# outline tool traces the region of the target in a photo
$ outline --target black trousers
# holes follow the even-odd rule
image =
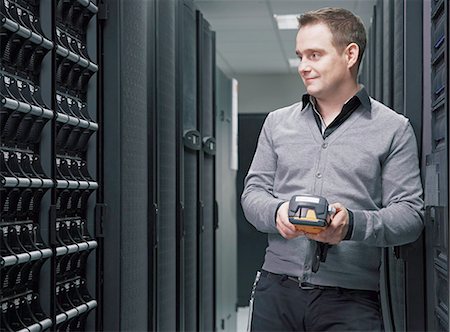
[[[250,304],[249,331],[383,331],[383,326],[379,293],[375,291],[353,290],[334,287],[326,287],[322,289],[300,289],[298,282],[289,277],[262,271],[262,272],[254,287]]]

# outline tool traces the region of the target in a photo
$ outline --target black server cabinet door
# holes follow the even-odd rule
[[[395,110],[402,110],[404,106],[404,65],[403,67],[404,59],[404,0],[395,0],[394,3],[394,27],[393,35],[394,33],[393,50],[393,108]]]
[[[156,280],[156,325],[158,331],[174,331],[176,327],[176,285],[176,200],[176,136],[176,74],[176,7],[179,1],[171,0],[160,0],[156,2],[157,34],[156,56],[157,86],[156,107],[157,115],[157,163],[156,167],[157,185],[157,202],[158,208],[157,231]]]
[[[424,111],[431,111],[431,137],[425,137],[431,141],[431,153],[426,156],[425,205],[426,205],[425,240],[426,253],[427,301],[427,330],[434,331],[449,331],[449,234],[448,209],[449,205],[448,193],[449,147],[448,143],[449,81],[449,1],[431,1],[431,110]]]
[[[383,103],[388,106],[392,108],[393,102],[392,103],[393,80],[393,60],[394,22],[393,18],[394,14],[394,0],[384,0],[383,3],[383,48],[382,46],[383,54],[383,69],[384,73],[383,78]]]
[[[104,247],[103,296],[103,331],[137,331],[152,330],[152,273],[151,240],[152,220],[149,216],[149,189],[152,179],[149,179],[149,155],[148,138],[152,124],[151,119],[155,111],[151,102],[155,97],[147,78],[152,66],[152,35],[155,23],[152,2],[141,0],[107,0],[102,4],[108,8],[101,16],[107,19],[101,23],[103,66],[102,79],[103,147],[104,165],[103,163],[104,195],[107,212],[103,222]]]
[[[202,141],[202,147],[200,155],[199,180],[200,222],[199,229],[200,233],[199,246],[199,291],[200,295],[199,322],[199,330],[204,331],[210,331],[214,329],[214,315],[215,311],[214,300],[215,296],[214,277],[215,264],[214,255],[214,217],[215,195],[214,156],[215,152],[214,121],[213,77],[214,77],[213,59],[214,55],[213,34],[207,21],[203,19],[201,13],[197,12],[198,54],[199,78],[198,76],[199,87],[198,96],[199,112],[198,116]]]
[[[379,0],[374,7],[372,25],[369,30],[369,65],[371,76],[370,93],[386,105],[392,107],[395,111],[408,117],[415,131],[420,151],[421,136],[422,112],[421,101],[422,89],[420,72],[415,71],[422,65],[422,45],[421,41],[422,23],[422,1],[407,2],[402,0],[394,1],[383,1]],[[419,240],[405,246],[384,249],[383,254],[384,269],[380,285],[384,320],[386,329],[403,330],[424,330],[424,303],[416,299],[424,297],[423,272],[424,261],[422,237]]]
[[[181,48],[180,55],[182,82],[182,110],[180,131],[181,141],[180,169],[181,173],[180,180],[180,203],[183,213],[179,216],[182,220],[181,241],[181,251],[178,262],[180,274],[179,297],[180,317],[179,330],[193,331],[197,330],[198,319],[198,286],[197,282],[198,274],[198,259],[197,255],[198,245],[198,173],[199,151],[201,147],[201,139],[198,125],[197,114],[197,52],[196,43],[197,39],[196,28],[196,11],[192,0],[184,0],[180,9],[181,13],[180,38],[179,44]]]
[[[375,10],[376,11],[374,20],[375,24],[373,27],[374,29],[376,46],[375,47],[375,55],[374,59],[375,63],[375,74],[374,97],[378,100],[382,100],[383,94],[383,75],[386,74],[383,69],[384,64],[383,61],[383,4],[382,0],[378,0]]]

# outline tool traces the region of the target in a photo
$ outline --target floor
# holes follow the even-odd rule
[[[248,317],[249,307],[238,307],[237,318],[237,332],[246,332],[247,327]]]

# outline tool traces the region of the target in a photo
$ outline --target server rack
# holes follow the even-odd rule
[[[156,182],[158,214],[156,220],[157,244],[156,269],[156,324],[157,330],[166,331],[172,331],[176,329],[176,298],[177,287],[176,280],[176,231],[177,223],[176,219],[177,197],[176,180],[177,176],[176,167],[177,160],[176,149],[176,79],[176,23],[176,16],[178,1],[163,1],[156,1],[156,27],[157,31],[156,50],[156,81],[157,85],[156,94],[156,131],[157,139]]]
[[[374,38],[372,41],[375,45],[373,52],[374,56],[373,59],[375,68],[374,69],[374,87],[373,94],[374,98],[378,100],[382,100],[383,96],[383,76],[384,72],[383,51],[382,44],[383,46],[383,0],[378,0],[374,9],[373,28]]]
[[[449,52],[448,40],[449,36],[449,6],[448,1],[438,0],[432,0],[431,5],[431,109],[431,148],[431,153],[426,156],[425,204],[426,208],[426,259],[427,301],[427,330],[440,331],[448,331],[449,327],[449,266],[448,262],[449,252],[448,195],[448,166],[449,150],[448,146],[449,78],[448,70]]]
[[[400,0],[395,3],[389,2],[378,2],[377,5],[383,10],[383,21],[377,21],[377,25],[383,25],[382,48],[384,70],[377,79],[383,82],[381,100],[386,106],[393,107],[394,99],[394,94],[404,96],[404,61],[403,57],[404,41],[404,23],[405,19],[404,6],[404,1]],[[404,261],[400,259],[394,248],[386,248],[383,253],[384,271],[384,309],[385,322],[389,330],[405,330],[406,326],[405,297],[405,268]],[[404,103],[403,99],[399,100],[397,96],[397,104],[394,110],[399,113],[404,113]]]
[[[50,155],[41,145],[43,130],[48,135],[54,113],[51,109],[51,100],[42,100],[41,80],[43,59],[51,56],[50,52],[54,45],[51,39],[51,30],[42,31],[39,5],[24,4],[19,5],[15,2],[0,2],[0,14],[1,20],[0,41],[1,49],[0,80],[1,96],[0,111],[1,135],[0,139],[1,157],[0,171],[1,233],[1,253],[0,264],[1,286],[0,296],[2,329],[11,331],[29,328],[36,330],[49,329],[54,323],[49,309],[50,294],[41,288],[43,271],[49,270],[49,259],[53,254],[48,237],[48,214],[41,213],[43,209],[43,199],[48,200],[49,193],[54,187],[50,168],[42,166],[42,157],[50,164]],[[25,13],[23,19],[17,12]],[[34,129],[31,135],[30,126]]]
[[[54,271],[52,276],[54,293],[51,310],[56,330],[95,329],[95,321],[87,320],[90,311],[97,307],[98,302],[93,297],[96,293],[96,279],[97,267],[95,254],[89,254],[98,247],[95,237],[95,207],[98,184],[96,180],[97,172],[97,150],[96,133],[98,129],[96,104],[97,94],[96,73],[98,69],[97,61],[96,18],[98,8],[92,1],[66,1],[60,0],[55,3],[53,37],[55,44],[53,55],[55,68],[52,87],[55,116],[53,126],[53,175],[57,184],[52,193],[52,205],[50,209],[50,241],[54,249],[52,265]]]
[[[403,11],[403,25],[394,30],[394,42],[400,49],[400,39],[403,50],[396,48],[394,52],[394,68],[400,65],[401,69],[397,69],[401,75],[394,70],[394,101],[401,105],[396,111],[407,116],[414,130],[418,144],[418,152],[420,157],[422,148],[422,109],[423,99],[422,72],[416,72],[423,62],[423,38],[422,33],[423,1],[402,1],[402,7],[394,8],[394,14]],[[394,320],[396,329],[417,330],[425,330],[425,307],[424,302],[416,299],[425,297],[425,285],[423,281],[425,277],[424,239],[421,235],[417,241],[400,247],[395,247],[390,259],[391,278],[391,289],[402,289],[397,294],[397,305],[399,309]],[[403,95],[403,99],[398,98]],[[404,33],[401,35],[402,28]]]
[[[392,108],[393,106],[393,93],[394,67],[393,62],[395,57],[393,54],[395,34],[394,29],[394,7],[395,5],[393,0],[383,0],[383,22],[382,26],[383,32],[383,53],[382,58],[384,75],[383,76],[383,87],[382,97],[384,104]]]
[[[213,255],[214,246],[206,247],[211,253],[204,253],[199,246],[202,230],[199,225],[201,220],[200,188],[213,188],[214,180],[200,187],[200,166],[204,159],[212,160],[212,156],[199,160],[205,149],[201,135],[214,136],[210,128],[200,127],[200,114],[213,114],[212,93],[212,79],[200,82],[199,66],[206,68],[205,62],[214,67],[212,41],[208,50],[198,47],[197,13],[192,1],[161,0],[147,1],[125,0],[104,0],[108,15],[101,25],[103,64],[107,71],[102,72],[104,129],[104,202],[107,210],[104,225],[104,276],[104,293],[103,328],[107,330],[199,330],[200,322],[200,288],[203,284],[199,279],[203,272],[205,280],[213,280],[212,263],[200,265],[208,254]],[[212,329],[213,315],[213,301],[208,301],[210,308],[201,316]],[[214,224],[207,211],[205,224]],[[200,98],[208,102],[203,110],[200,106]],[[208,54],[209,58],[197,59],[201,54]],[[215,290],[208,289],[205,298]],[[209,239],[200,243],[214,243]],[[210,210],[210,202],[204,205]],[[213,233],[208,229],[208,238]],[[210,67],[206,72],[213,73]]]
[[[87,0],[75,1],[5,1],[0,2],[1,28],[1,148],[2,152],[1,173],[2,230],[1,257],[2,288],[0,297],[2,304],[2,327],[6,330],[33,330],[94,329],[96,321],[96,256],[90,253],[98,247],[95,235],[95,221],[97,157],[96,134],[98,127],[96,119],[96,73],[98,69],[96,57],[96,16],[98,9],[95,3]]]
[[[422,27],[421,23],[423,1],[383,1],[379,0],[374,7],[372,25],[369,29],[369,41],[368,58],[364,64],[370,76],[369,90],[372,95],[386,105],[392,107],[395,111],[408,117],[414,129],[418,143],[422,138],[422,94],[421,77],[417,70],[422,64]],[[424,304],[416,299],[424,297],[424,273],[423,236],[417,241],[406,246],[387,248],[383,251],[383,270],[381,283],[382,304],[386,330],[424,330]],[[382,64],[378,60],[383,59]],[[421,148],[419,143],[419,155]]]
[[[214,34],[190,1],[101,0],[97,3],[86,0],[1,0],[0,4],[1,24],[1,100],[1,225],[2,230],[0,263],[2,282],[0,297],[2,308],[2,329],[11,330],[214,330],[215,280],[214,269],[216,216],[214,158],[215,149],[214,108]],[[183,16],[186,27],[180,27],[179,15]],[[180,53],[180,49],[188,49],[189,56]]]
[[[215,37],[208,22],[204,19],[201,13],[197,10],[197,48],[198,88],[197,92],[198,110],[197,122],[200,129],[201,145],[198,173],[199,224],[198,253],[199,266],[198,271],[198,289],[199,293],[198,330],[209,331],[214,329],[215,323],[215,232],[217,225],[217,211],[215,199],[215,154],[216,150],[215,131],[215,102],[214,98],[215,66]]]
[[[147,108],[150,114],[147,115],[147,133],[148,155],[148,179],[150,188],[148,190],[148,215],[149,219],[148,232],[148,282],[147,286],[148,300],[148,319],[147,328],[150,330],[156,330],[156,284],[155,269],[157,242],[157,236],[156,221],[158,216],[157,201],[157,189],[155,185],[157,170],[156,164],[157,158],[157,134],[156,127],[157,119],[155,110],[156,106],[157,76],[156,75],[156,42],[157,38],[156,19],[156,6],[154,0],[147,3],[148,7],[147,16],[147,36],[148,40],[147,45]]]
[[[153,330],[155,308],[152,299],[154,292],[153,228],[152,207],[153,192],[148,188],[153,188],[153,146],[149,146],[154,130],[153,118],[154,114],[153,101],[155,97],[153,77],[154,61],[153,52],[155,24],[154,2],[137,0],[125,1],[111,1],[102,2],[104,12],[101,28],[102,54],[104,69],[101,74],[102,87],[103,139],[103,177],[105,212],[103,224],[104,247],[103,268],[103,323],[102,330],[110,331],[127,330]]]
[[[182,86],[179,90],[181,97],[180,113],[178,121],[179,127],[177,131],[179,135],[178,144],[180,148],[178,154],[180,160],[179,164],[178,209],[178,224],[179,244],[178,275],[180,279],[178,285],[179,324],[178,329],[190,331],[198,329],[198,308],[199,304],[197,279],[199,266],[197,249],[198,237],[198,213],[199,201],[197,184],[198,180],[199,155],[201,147],[201,139],[197,116],[198,112],[197,103],[198,98],[197,73],[197,53],[196,10],[192,1],[185,0],[180,7],[179,46],[183,56],[179,57],[181,67],[179,73]]]
[[[404,95],[403,83],[404,71],[403,60],[404,62],[404,41],[403,37],[404,31],[404,0],[394,1],[393,36],[394,34],[393,49],[393,90],[392,103],[394,110],[398,110],[403,109]]]

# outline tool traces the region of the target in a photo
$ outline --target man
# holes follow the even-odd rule
[[[246,217],[259,231],[268,233],[268,245],[262,270],[256,279],[252,295],[253,311],[249,321],[252,331],[321,331],[340,330],[379,331],[383,329],[379,297],[381,247],[400,245],[414,241],[418,238],[423,227],[423,203],[416,140],[409,120],[369,97],[364,87],[357,83],[357,74],[366,43],[366,32],[360,19],[347,10],[335,8],[327,8],[306,13],[299,18],[299,29],[296,41],[296,52],[301,61],[298,70],[307,91],[300,103],[271,112],[266,119],[260,135],[253,161],[248,173],[242,198],[242,204]],[[315,235],[297,231],[288,218],[288,201],[295,194],[310,194],[324,196],[336,210],[329,226],[321,233]],[[316,272],[311,271],[318,243],[330,244],[325,261]]]

